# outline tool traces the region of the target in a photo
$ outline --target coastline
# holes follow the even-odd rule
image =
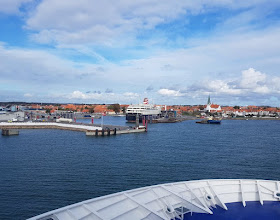
[[[247,118],[243,117],[237,117],[235,118],[223,118],[223,120],[280,120],[280,118],[268,117],[245,117]]]

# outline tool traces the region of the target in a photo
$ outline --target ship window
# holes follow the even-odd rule
[[[210,195],[206,195],[206,199],[209,200],[213,199],[212,198]]]

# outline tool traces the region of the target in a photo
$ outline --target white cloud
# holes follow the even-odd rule
[[[27,93],[26,94],[25,92],[24,97],[28,98],[33,97],[33,94]]]
[[[266,79],[266,74],[264,74],[252,68],[250,68],[247,70],[242,71],[242,79],[240,83],[241,88],[250,89],[255,88],[259,86],[264,83],[265,83]]]
[[[205,81],[201,83],[204,83],[205,87],[209,89],[209,91],[212,91],[216,93],[223,94],[234,95],[238,95],[242,93],[243,91],[240,89],[238,89],[237,90],[236,85],[229,85],[229,82],[221,80],[214,80],[210,81]]]
[[[35,0],[0,0],[0,13],[11,14],[18,14],[20,12],[19,8],[23,5],[27,3],[29,3]]]
[[[126,103],[131,102],[136,103],[139,97],[139,94],[131,92],[117,93],[96,92],[90,93],[85,93],[78,90],[76,90],[71,93],[67,93],[61,94],[58,93],[54,95],[57,98],[61,98],[76,101],[81,102],[81,100],[86,101],[90,103],[115,103],[117,102],[122,103]]]
[[[217,95],[226,97],[227,95],[236,96],[242,96],[255,97],[258,95],[268,95],[268,94],[272,95],[276,94],[280,92],[280,87],[278,83],[280,82],[280,77],[270,76],[264,73],[257,71],[253,68],[246,69],[248,70],[243,70],[241,76],[225,80],[203,80],[190,87],[191,89],[189,94],[194,93],[199,93],[203,94],[212,93]]]
[[[89,99],[90,98],[89,95],[87,95],[79,91],[74,91],[69,98],[72,99]]]
[[[43,93],[49,92],[54,89],[58,91],[62,90],[63,92],[68,86],[72,90],[73,87],[82,84],[88,88],[89,85],[99,84],[95,82],[102,82],[103,76],[106,77],[99,65],[82,63],[78,63],[61,58],[50,51],[34,50],[28,49],[12,48],[0,45],[0,62],[1,70],[0,74],[1,80],[6,82],[6,86],[10,85],[12,87],[16,86],[20,89],[26,90],[26,93],[33,93],[38,90]],[[100,87],[103,83],[99,83]]]
[[[134,38],[141,30],[146,30],[151,29],[160,24],[165,24],[173,21],[186,15],[193,15],[202,14],[209,11],[211,12],[214,8],[228,9],[236,9],[254,7],[265,3],[269,5],[271,1],[260,0],[252,2],[246,2],[241,0],[237,1],[211,1],[207,0],[197,1],[186,1],[176,0],[172,1],[166,0],[133,0],[135,1],[123,0],[118,1],[110,0],[103,1],[91,0],[82,0],[78,1],[74,0],[43,0],[30,15],[27,21],[27,28],[33,31],[37,31],[32,38],[42,43],[47,43],[56,42],[60,44],[94,44],[99,43],[112,45],[120,43],[120,38],[125,42],[130,37]],[[248,19],[245,21],[250,22]]]
[[[167,89],[166,88],[158,90],[158,94],[165,96],[176,97],[183,96],[183,94],[179,91],[178,91],[171,89]]]
[[[32,38],[39,42],[51,44],[58,43],[57,50],[39,50],[12,48],[0,45],[0,63],[1,69],[0,76],[2,81],[10,85],[20,87],[25,93],[34,94],[34,90],[46,95],[53,91],[69,95],[70,97],[59,95],[65,99],[85,100],[89,99],[110,100],[116,99],[120,100],[137,99],[149,84],[155,89],[148,92],[156,94],[155,100],[168,96],[175,99],[204,95],[209,92],[223,95],[223,97],[250,95],[268,95],[280,93],[279,62],[280,44],[275,43],[280,37],[279,25],[273,23],[261,28],[250,28],[250,23],[265,15],[255,16],[261,11],[251,10],[247,13],[247,8],[253,8],[265,2],[261,0],[252,2],[242,1],[222,1],[218,0],[210,1],[186,1],[176,0],[171,2],[166,0],[105,1],[85,0],[80,1],[72,0],[44,0],[38,1],[38,7],[28,15],[26,26],[33,33]],[[147,47],[147,41],[134,44],[145,49],[137,54],[137,50],[126,47],[134,37],[146,30],[152,29],[159,24],[165,24],[190,14],[201,14],[219,8],[245,8],[244,13],[217,25],[209,35],[198,38],[185,38],[180,40],[179,49],[165,49],[166,39],[160,37],[148,40],[151,47]],[[118,46],[119,51],[103,51],[102,44],[110,45],[112,49]],[[111,88],[115,93],[107,98],[103,92],[106,88]],[[64,48],[73,48],[78,55],[70,56]],[[99,53],[95,52],[90,44],[98,44]],[[102,93],[84,93],[80,91],[100,90]],[[196,81],[197,83],[193,91],[187,91]],[[169,86],[180,83],[181,88],[173,88]],[[116,60],[110,58],[113,53],[117,54]],[[154,45],[164,45],[158,49],[154,49]],[[239,29],[239,22],[242,22],[242,30]],[[266,4],[271,8],[272,0]],[[86,62],[80,61],[86,55]],[[124,55],[126,49],[131,52]],[[256,69],[248,69],[251,65]],[[22,3],[26,1],[13,1]],[[175,41],[172,37],[170,41]]]
[[[200,99],[207,96],[211,94],[216,97],[226,102],[230,102],[234,97],[238,98],[241,97],[245,100],[255,100],[262,99],[262,103],[267,104],[267,100],[268,100],[273,96],[278,96],[280,93],[280,88],[279,83],[280,81],[280,77],[273,76],[263,73],[252,68],[248,68],[250,69],[243,70],[241,74],[237,74],[232,78],[222,80],[220,79],[213,79],[209,80],[203,79],[199,80],[193,84],[188,86],[177,86],[173,88],[166,88],[160,89],[157,93],[163,96],[172,97],[182,97],[195,100]]]
[[[139,96],[139,94],[131,92],[127,92],[123,93],[124,96],[132,98],[138,98]]]

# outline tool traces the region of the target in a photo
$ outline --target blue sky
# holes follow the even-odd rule
[[[85,0],[0,0],[0,23],[1,27],[0,40],[0,101],[9,101],[83,103],[137,103],[147,96],[154,104],[205,104],[210,93],[213,102],[223,105],[263,105],[280,106],[280,75],[279,71],[280,55],[280,2],[272,0],[243,1],[239,0],[203,0],[197,1],[183,0],[133,0],[107,1]]]

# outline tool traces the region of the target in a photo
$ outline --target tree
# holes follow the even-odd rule
[[[204,106],[203,105],[199,105],[199,110],[204,110]]]
[[[122,108],[122,112],[125,113],[126,111],[126,107],[124,105]]]
[[[120,111],[120,105],[118,104],[111,104],[113,105],[109,105],[107,108],[110,110],[112,110],[116,113],[119,113]]]
[[[240,109],[240,106],[235,106],[232,108],[236,109]]]

